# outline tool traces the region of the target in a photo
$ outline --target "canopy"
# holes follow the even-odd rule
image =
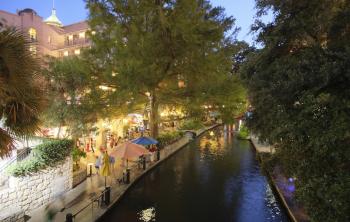
[[[138,157],[146,154],[150,154],[150,153],[147,149],[140,145],[130,142],[126,142],[116,147],[116,150],[115,150],[109,154],[114,157],[118,157],[122,158],[127,159]]]
[[[133,143],[143,145],[147,145],[158,144],[158,141],[150,137],[143,136],[141,137],[140,137],[131,141]]]

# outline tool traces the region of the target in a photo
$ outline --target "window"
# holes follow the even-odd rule
[[[34,28],[30,28],[28,31],[29,36],[30,40],[35,41],[36,41],[37,37],[37,33],[35,29]]]
[[[29,46],[29,51],[34,55],[36,55],[37,51],[36,46],[32,45]]]
[[[79,34],[79,38],[82,39],[86,38],[85,37],[85,32],[80,32]]]
[[[73,44],[77,44],[77,42],[79,38],[80,37],[76,34],[74,35],[73,36]]]
[[[80,49],[75,49],[74,52],[75,55],[79,55],[80,53]]]
[[[63,55],[66,56],[70,55],[69,54],[68,51],[64,51]]]

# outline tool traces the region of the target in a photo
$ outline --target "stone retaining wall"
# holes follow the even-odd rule
[[[11,217],[15,214],[9,215],[7,214],[14,209],[18,209],[18,212],[22,212],[25,214],[32,210],[51,202],[61,192],[66,192],[72,188],[73,176],[72,160],[69,156],[64,163],[55,167],[50,167],[46,169],[28,176],[20,177],[9,177],[9,187],[0,191],[0,220],[11,221],[20,221],[17,216],[10,220],[5,219]]]
[[[75,187],[82,182],[87,178],[87,173],[86,166],[83,166],[80,170],[73,172],[73,182],[72,186],[73,188]]]

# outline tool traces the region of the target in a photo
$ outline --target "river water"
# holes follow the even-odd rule
[[[211,136],[208,132],[195,140],[138,181],[126,194],[119,203],[104,216],[101,221],[120,222],[145,222],[149,221],[166,222],[224,222],[228,221],[241,222],[282,222],[289,221],[285,213],[281,208],[269,186],[266,177],[262,175],[251,144],[247,141],[238,140],[233,136],[226,132],[221,128],[217,128]]]

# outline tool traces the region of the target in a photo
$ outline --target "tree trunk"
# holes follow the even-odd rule
[[[58,131],[56,137],[58,139],[59,139],[62,125],[60,122],[58,129]]]
[[[156,97],[154,93],[151,95],[150,102],[151,110],[150,121],[150,125],[151,135],[153,138],[157,138],[158,136],[158,131],[159,131],[158,127],[159,119],[158,110],[159,104]]]

